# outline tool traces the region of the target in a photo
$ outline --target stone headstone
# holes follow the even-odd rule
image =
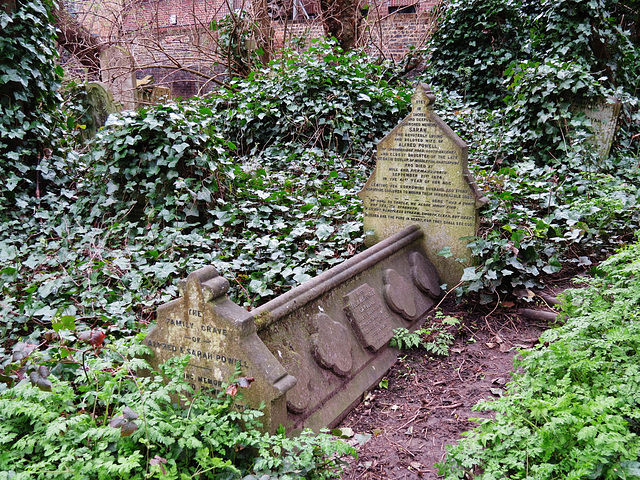
[[[443,121],[433,110],[435,98],[426,84],[419,84],[412,98],[412,112],[378,144],[376,167],[359,195],[364,205],[364,226],[367,244],[371,245],[397,232],[408,225],[418,224],[424,232],[424,245],[429,259],[435,266],[442,280],[451,287],[457,284],[462,275],[465,265],[456,259],[469,259],[466,237],[476,236],[478,224],[477,209],[487,201],[480,193],[467,167],[468,147]],[[445,247],[449,248],[452,255],[448,258],[436,254]],[[437,288],[431,285],[426,288]]]
[[[112,46],[105,49],[100,55],[101,80],[108,85],[113,94],[115,100],[122,105],[124,110],[134,110],[137,106],[137,81],[135,73],[135,62],[133,56],[123,48],[116,46]]]
[[[86,89],[88,108],[87,114],[90,116],[91,120],[83,134],[83,138],[89,138],[94,136],[98,129],[104,125],[109,115],[119,111],[118,105],[115,102],[112,94],[107,85],[99,82],[90,82],[86,84]]]
[[[575,102],[572,107],[572,111],[582,113],[591,121],[593,133],[590,143],[594,146],[600,158],[604,159],[608,158],[614,138],[618,118],[620,114],[622,104],[615,96],[605,99],[579,102]]]
[[[153,368],[173,357],[189,355],[189,362],[184,375],[195,391],[203,390],[211,394],[217,394],[224,382],[228,382],[238,367],[244,376],[254,377],[254,383],[243,394],[247,402],[256,406],[265,401],[265,423],[278,425],[286,422],[286,407],[284,394],[295,384],[295,378],[288,374],[259,339],[251,315],[226,297],[229,284],[227,280],[219,276],[214,267],[206,267],[192,273],[180,285],[181,298],[159,307],[156,327],[148,334],[143,343],[151,348],[154,354],[149,360]]]

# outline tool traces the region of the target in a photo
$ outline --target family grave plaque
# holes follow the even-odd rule
[[[288,374],[264,345],[258,337],[253,319],[248,312],[231,301],[226,296],[229,286],[228,281],[219,275],[214,267],[210,266],[191,273],[186,280],[180,282],[181,297],[158,308],[156,327],[148,334],[143,343],[151,348],[154,354],[149,360],[153,368],[173,357],[189,355],[189,362],[185,371],[185,377],[195,391],[203,389],[207,393],[214,395],[219,392],[224,382],[228,382],[239,366],[243,376],[254,377],[254,383],[243,394],[248,403],[255,405],[265,402],[265,422],[278,424],[286,421],[286,407],[283,395],[295,384],[295,378]]]
[[[424,244],[429,259],[435,266],[442,280],[450,286],[457,284],[463,273],[464,265],[455,259],[469,259],[466,238],[476,235],[478,224],[477,209],[488,201],[480,193],[468,169],[467,159],[468,151],[467,145],[453,132],[433,110],[435,98],[427,85],[419,83],[412,97],[412,112],[378,144],[376,168],[359,194],[364,206],[364,227],[367,245],[373,244],[412,224],[418,224],[424,232]],[[441,249],[449,247],[452,255],[448,258],[436,255]]]

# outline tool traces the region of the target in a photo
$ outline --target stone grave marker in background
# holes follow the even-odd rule
[[[613,143],[618,118],[620,114],[622,104],[616,97],[609,97],[608,99],[580,102],[573,103],[572,110],[575,112],[581,112],[591,121],[593,133],[593,137],[589,141],[596,149],[598,156],[602,159],[608,158],[611,147]]]
[[[480,193],[467,167],[468,147],[443,121],[433,110],[435,98],[426,84],[419,84],[412,98],[412,112],[378,143],[376,167],[360,194],[364,207],[364,227],[367,245],[374,244],[409,225],[419,225],[424,233],[424,245],[429,259],[436,267],[442,280],[451,287],[457,284],[462,275],[465,265],[455,260],[470,258],[465,238],[476,235],[478,224],[477,209],[487,201]],[[436,255],[441,249],[449,247],[452,255],[448,258]]]
[[[135,62],[132,55],[121,47],[116,46],[112,46],[105,49],[100,55],[101,80],[108,85],[113,94],[114,99],[123,106],[123,110],[134,110],[137,106],[137,80],[135,74]]]
[[[412,330],[420,327],[442,294],[438,274],[425,253],[422,230],[416,225],[406,228],[351,258],[256,309],[248,312],[227,298],[228,282],[209,266],[191,273],[180,287],[182,297],[159,307],[156,326],[143,342],[153,350],[152,365],[156,366],[174,356],[189,355],[190,359],[185,375],[194,388],[215,393],[239,366],[243,375],[256,378],[249,389],[243,390],[244,400],[254,408],[265,402],[265,429],[273,432],[282,424],[291,434],[306,428],[317,429],[334,426],[361,400],[364,393],[377,384],[396,361],[399,352],[388,345],[395,329],[402,327]]]

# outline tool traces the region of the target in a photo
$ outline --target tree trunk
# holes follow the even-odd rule
[[[320,4],[325,35],[329,37],[335,37],[344,51],[350,50],[357,45],[360,17],[360,13],[357,7],[357,0],[320,0]]]
[[[258,0],[254,3],[255,9],[254,13],[256,22],[258,26],[258,33],[256,36],[256,46],[263,51],[260,57],[262,64],[266,66],[269,63],[273,49],[273,30],[269,13],[267,0]]]
[[[0,3],[2,3],[2,7],[4,11],[8,14],[10,14],[15,10],[16,6],[16,1],[14,0],[4,0]]]

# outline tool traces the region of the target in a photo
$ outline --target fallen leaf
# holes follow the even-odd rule
[[[330,432],[336,437],[344,439],[348,438],[352,438],[354,435],[353,429],[346,427],[343,428],[334,429]]]
[[[372,435],[370,434],[354,434],[354,439],[359,445],[363,445],[371,439]]]
[[[226,390],[226,394],[231,396],[234,397],[236,396],[238,391],[238,387],[237,384],[233,383],[228,386]]]

